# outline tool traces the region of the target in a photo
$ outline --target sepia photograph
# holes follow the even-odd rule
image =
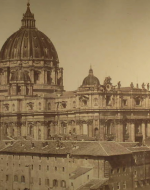
[[[150,190],[150,0],[0,0],[0,190]]]

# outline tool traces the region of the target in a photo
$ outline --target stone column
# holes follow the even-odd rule
[[[51,73],[52,82],[50,83],[53,85],[55,85],[55,70],[53,69]]]
[[[100,120],[99,134],[101,142],[102,141],[104,141],[104,134],[105,136],[104,132],[105,122],[104,120]]]
[[[117,126],[117,131],[116,136],[117,134],[116,141],[121,142],[123,142],[123,122],[124,121],[120,120],[116,122]]]
[[[146,136],[146,130],[145,121],[142,121],[142,130],[143,140],[145,140]]]
[[[38,122],[34,122],[34,139],[37,140],[38,140],[38,129],[39,123]]]
[[[34,70],[32,68],[30,71],[30,75],[31,83],[34,83]]]
[[[133,121],[130,123],[130,138],[132,142],[135,142],[135,125]]]
[[[47,84],[47,70],[44,70],[44,84]]]
[[[147,126],[147,137],[150,137],[150,121],[148,121]]]

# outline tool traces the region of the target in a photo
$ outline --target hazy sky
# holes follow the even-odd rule
[[[129,86],[132,81],[135,85],[138,81],[139,84],[150,82],[150,0],[31,0],[31,10],[35,16],[37,28],[48,36],[52,41],[58,53],[60,62],[60,66],[64,68],[64,85],[66,90],[76,90],[78,86],[82,84],[83,79],[87,76],[90,65],[92,65],[94,71],[94,75],[97,76],[102,84],[106,76],[111,76],[114,86],[119,81],[121,81],[122,86]],[[0,48],[9,36],[20,28],[21,24],[22,14],[25,13],[27,0],[0,0]]]

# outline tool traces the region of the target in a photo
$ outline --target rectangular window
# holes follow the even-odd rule
[[[41,178],[39,178],[39,185],[41,185]]]
[[[31,167],[33,171],[34,166],[33,168],[33,165]]]
[[[123,172],[126,172],[126,168],[124,166],[123,168]]]
[[[57,167],[55,167],[55,171],[57,171]]]
[[[47,164],[47,171],[49,171],[49,166]]]
[[[123,189],[126,189],[126,182],[127,181],[123,182]]]
[[[65,170],[64,166],[62,169],[63,173]]]
[[[117,183],[117,190],[120,190],[120,183]]]
[[[123,105],[126,106],[127,106],[127,99],[123,99]]]
[[[120,173],[120,169],[118,167],[117,169],[117,173]]]
[[[6,181],[10,180],[9,179],[9,177],[10,176],[6,175]]]
[[[49,179],[46,179],[45,181],[45,185],[48,185],[49,187]]]
[[[41,165],[39,165],[39,170],[41,170]]]
[[[110,96],[106,96],[106,106],[110,106],[111,104],[111,97]]]

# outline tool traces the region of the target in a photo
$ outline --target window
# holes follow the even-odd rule
[[[127,181],[123,182],[123,189],[126,189],[126,182]]]
[[[73,186],[73,183],[71,181],[71,186]]]
[[[58,182],[55,178],[53,181],[53,186],[56,187],[58,186]]]
[[[111,97],[110,96],[106,96],[106,106],[112,105],[111,104]]]
[[[93,102],[94,100],[94,106],[98,106],[98,99],[96,98],[94,98]]]
[[[25,183],[25,177],[23,176],[21,176],[21,182]]]
[[[34,166],[33,168],[33,165],[31,167],[33,171]]]
[[[137,181],[134,182],[134,186],[136,189],[137,185]]]
[[[48,185],[49,187],[49,179],[46,179],[45,181],[45,185]]]
[[[55,171],[57,171],[57,167],[55,167]]]
[[[47,164],[47,171],[49,171],[49,166]]]
[[[123,99],[123,105],[126,106],[127,106],[127,99]]]
[[[62,169],[63,173],[65,170],[64,166]]]
[[[137,175],[137,171],[135,169],[134,174],[135,178]]]
[[[48,110],[51,110],[51,103],[49,101],[48,106]]]
[[[10,180],[9,179],[9,177],[10,176],[6,175],[6,181]]]
[[[112,170],[111,168],[111,174],[115,173],[114,172],[113,168]]]
[[[141,102],[139,98],[137,98],[136,97],[135,102],[137,106],[142,104],[141,103]]]
[[[16,181],[18,181],[18,176],[16,174],[14,177],[14,181],[18,182]]]
[[[66,183],[63,179],[61,182],[61,187],[65,187],[64,188],[66,187]]]
[[[118,167],[117,169],[117,173],[120,173],[120,169]]]
[[[117,190],[121,189],[120,188],[120,183],[117,183]]]
[[[41,178],[39,178],[39,185],[41,185]]]
[[[39,170],[41,170],[41,165],[39,165]]]
[[[87,180],[89,180],[89,175],[87,175]]]
[[[124,166],[123,168],[123,172],[126,172],[126,168]]]
[[[41,110],[41,102],[39,102],[39,110]]]

